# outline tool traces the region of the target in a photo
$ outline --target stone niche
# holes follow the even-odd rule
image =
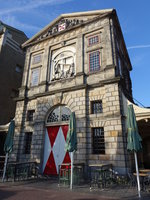
[[[64,47],[54,52],[52,52],[51,67],[51,69],[50,80],[53,81],[68,78],[73,77],[75,75],[76,67],[75,61],[76,59],[76,51],[74,47],[72,46],[68,46],[70,47]]]

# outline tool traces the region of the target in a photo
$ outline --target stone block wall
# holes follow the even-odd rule
[[[46,124],[46,120],[50,111],[55,107],[53,106],[63,105],[67,106],[70,110],[76,114],[76,126],[78,142],[78,149],[74,156],[75,162],[96,163],[110,163],[114,165],[116,169],[122,172],[125,170],[126,160],[125,162],[124,141],[124,121],[122,118],[122,105],[121,92],[119,86],[118,86],[120,79],[116,77],[116,64],[115,59],[116,55],[113,51],[114,49],[113,44],[115,39],[110,29],[110,24],[109,17],[108,17],[92,21],[83,26],[79,26],[71,30],[65,31],[61,34],[49,38],[42,41],[36,42],[27,48],[26,58],[22,86],[20,90],[20,99],[17,104],[16,115],[16,121],[17,125],[15,135],[15,149],[13,157],[23,161],[28,160],[36,160],[42,168],[44,148],[44,139],[46,126],[51,124]],[[74,48],[76,73],[73,77],[51,81],[50,76],[51,60],[53,53],[68,48]],[[104,127],[105,149],[105,154],[93,154],[92,145],[92,128],[97,127]],[[39,85],[35,87],[31,87],[30,82],[31,82],[32,56],[38,52],[43,54],[43,58],[40,64],[40,77]],[[100,70],[91,72],[89,70],[89,53],[96,50],[100,51]],[[27,155],[23,154],[24,136],[26,132],[33,132],[31,148],[31,154]],[[103,112],[98,114],[91,114],[91,101],[95,101],[97,100],[102,100]],[[101,42],[92,46],[88,47],[88,40],[89,36],[98,34]],[[27,122],[26,119],[28,110],[35,110],[33,122]],[[25,93],[27,98],[26,102],[24,102]]]

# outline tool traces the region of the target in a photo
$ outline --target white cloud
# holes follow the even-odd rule
[[[133,46],[127,47],[128,50],[132,49],[145,48],[150,48],[150,45],[137,45]]]
[[[20,12],[27,11],[33,9],[38,8],[42,6],[51,5],[61,4],[72,1],[73,0],[24,0],[19,2],[17,1],[13,1],[13,5],[11,1],[10,4],[11,4],[10,8],[6,8],[0,9],[0,15],[8,14],[16,12]],[[13,6],[14,4],[14,8]]]

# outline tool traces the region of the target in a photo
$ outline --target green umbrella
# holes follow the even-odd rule
[[[76,125],[75,112],[72,112],[70,116],[69,124],[69,128],[67,134],[66,143],[65,147],[66,151],[71,152],[76,151],[77,149],[77,140],[76,129]]]
[[[138,152],[138,151],[142,150],[142,143],[141,145],[142,139],[138,132],[138,128],[137,126],[136,119],[133,107],[133,105],[129,105],[128,108],[128,118],[127,116],[128,122],[128,140],[127,149],[130,151],[134,151]]]
[[[8,158],[8,154],[12,152],[13,146],[13,141],[15,126],[15,121],[13,120],[12,119],[9,125],[8,131],[4,145],[4,152],[6,153],[4,166],[3,175],[2,181],[4,181],[5,177],[6,169]]]
[[[73,154],[75,150],[76,152],[77,148],[77,139],[76,128],[76,124],[75,113],[73,113],[75,112],[71,113],[69,123],[69,128],[67,134],[65,149],[66,151],[71,152],[71,178],[70,185],[70,189],[72,189],[73,181]]]
[[[8,131],[6,139],[4,145],[4,152],[7,153],[11,153],[12,152],[13,144],[13,139],[15,127],[15,121],[13,120],[11,120]]]
[[[128,128],[127,149],[132,152],[134,152],[135,162],[137,176],[138,190],[139,197],[141,197],[140,192],[140,187],[139,174],[137,158],[137,152],[141,150],[142,150],[142,145],[141,143],[142,139],[139,134],[138,131],[137,122],[136,124],[136,119],[133,107],[133,105],[129,105],[128,108],[127,123]]]

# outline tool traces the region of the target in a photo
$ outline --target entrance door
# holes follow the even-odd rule
[[[63,163],[67,163],[71,161],[69,153],[65,151],[65,146],[67,133],[68,129],[68,125],[63,125],[59,126],[55,126],[47,127],[46,129],[45,140],[44,151],[43,170],[43,174],[50,175],[57,175],[58,173],[58,166],[62,164]]]

